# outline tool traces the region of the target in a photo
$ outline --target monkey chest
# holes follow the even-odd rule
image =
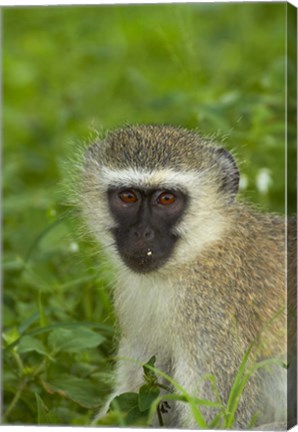
[[[153,355],[164,357],[171,356],[172,349],[176,342],[175,322],[173,315],[174,305],[170,287],[166,288],[155,285],[152,281],[146,281],[146,283],[133,284],[131,283],[122,287],[115,299],[115,304],[122,335],[127,339],[133,341],[134,345],[139,345],[140,349],[144,350],[148,356]]]

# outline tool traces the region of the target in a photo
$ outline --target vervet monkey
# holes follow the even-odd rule
[[[226,150],[188,130],[169,126],[142,125],[125,127],[112,132],[88,149],[82,168],[82,187],[79,194],[81,208],[88,227],[104,248],[117,270],[117,281],[114,290],[114,301],[121,334],[118,355],[120,359],[128,358],[144,363],[155,354],[157,359],[156,366],[170,376],[192,395],[209,400],[216,400],[206,375],[211,373],[215,377],[221,400],[226,403],[235,376],[249,344],[259,336],[260,340],[252,355],[251,362],[267,358],[281,358],[287,363],[286,282],[286,237],[285,218],[258,212],[236,201],[239,182],[239,171],[232,155]],[[287,423],[287,371],[279,365],[268,369],[260,369],[249,381],[241,397],[234,427],[247,428],[254,414],[259,413],[256,425],[271,423]],[[114,396],[126,392],[137,391],[143,382],[142,369],[133,362],[118,360]],[[187,403],[176,402],[170,409],[166,419],[168,427],[197,428]],[[209,422],[215,416],[214,410],[203,409],[205,417]],[[295,257],[295,241],[293,247]]]

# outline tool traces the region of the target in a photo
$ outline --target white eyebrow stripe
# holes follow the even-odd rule
[[[106,188],[122,186],[145,187],[150,187],[159,186],[157,187],[182,188],[188,190],[193,186],[195,180],[200,177],[199,173],[195,171],[184,172],[171,170],[172,169],[160,169],[152,171],[132,168],[118,170],[114,170],[104,167],[101,172],[101,182]]]

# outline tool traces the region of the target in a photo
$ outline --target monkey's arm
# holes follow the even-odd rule
[[[137,392],[143,381],[142,374],[142,368],[138,361],[140,358],[140,353],[138,353],[137,348],[133,342],[123,338],[120,343],[118,351],[114,383],[112,392],[96,416],[93,422],[94,423],[106,415],[112,400],[117,396],[123,393],[130,392]]]
[[[137,392],[139,388],[143,382],[143,373],[142,364],[147,361],[146,355],[147,355],[138,341],[131,340],[126,338],[122,338],[120,344],[118,351],[117,359],[116,372],[115,393],[120,394],[126,392]]]

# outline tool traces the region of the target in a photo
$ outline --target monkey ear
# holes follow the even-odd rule
[[[234,200],[238,192],[240,175],[237,165],[232,155],[224,148],[219,147],[213,149],[215,154],[216,158],[221,170],[221,174],[220,178],[221,182],[220,190],[225,192]]]

